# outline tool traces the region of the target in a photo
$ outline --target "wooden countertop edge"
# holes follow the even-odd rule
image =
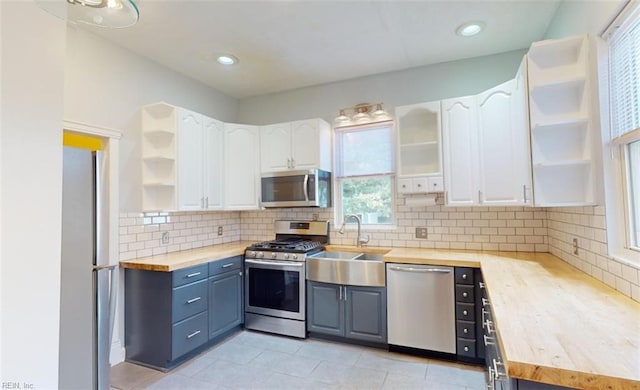
[[[514,378],[573,388],[596,389],[609,389],[640,390],[640,382],[629,378],[614,377],[593,373],[584,372],[554,367],[537,365],[532,363],[516,362],[507,362],[508,375],[512,378]]]

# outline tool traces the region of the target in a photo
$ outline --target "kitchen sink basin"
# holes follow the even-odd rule
[[[383,256],[382,254],[370,253],[362,253],[360,254],[353,259],[357,260],[376,261],[383,261]]]
[[[332,259],[351,260],[365,253],[347,252],[327,251],[323,251],[316,254],[310,256],[310,257],[317,258]]]
[[[337,284],[364,286],[385,286],[385,268],[383,260],[383,255],[379,254],[356,252],[323,251],[307,257],[306,264],[307,279],[314,281]]]

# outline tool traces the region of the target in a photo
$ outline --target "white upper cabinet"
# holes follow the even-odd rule
[[[445,167],[445,184],[448,205],[472,205],[495,206],[532,205],[530,160],[528,135],[526,65],[524,60],[516,78],[475,96],[442,100]]]
[[[445,185],[447,204],[452,205],[473,205],[479,203],[479,189],[478,180],[479,172],[477,151],[478,153],[476,100],[474,96],[465,97],[442,100],[442,109],[443,141],[445,172]]]
[[[142,145],[143,153],[142,172],[143,188],[142,211],[161,211],[214,210],[223,209],[222,194],[222,184],[223,144],[224,128],[222,122],[188,110],[172,106],[165,103],[156,103],[143,107],[143,116]]]
[[[259,208],[260,168],[260,131],[258,126],[225,123],[224,149],[226,154],[224,174],[225,189],[224,193],[225,201],[225,209],[234,210],[247,210]]]
[[[578,36],[557,40],[547,40],[533,43],[528,54],[528,73],[530,92],[529,97],[531,132],[531,145],[535,202],[537,206],[554,207],[592,205],[598,203],[595,189],[597,153],[593,153],[593,148],[597,145],[594,96],[592,91],[594,87],[595,71],[591,66],[589,40],[587,36]]]
[[[398,193],[415,193],[440,192],[444,191],[442,176],[442,155],[440,102],[428,102],[418,104],[396,107],[395,111],[396,115],[398,147]]]
[[[178,157],[177,161],[178,171],[178,210],[200,210],[205,207],[203,187],[204,170],[203,157],[204,153],[203,138],[203,116],[200,114],[183,109],[178,109]]]
[[[260,131],[260,151],[261,157],[260,164],[262,172],[267,172],[308,169],[316,168],[331,171],[331,137],[330,124],[320,119],[306,120],[263,126]]]
[[[205,201],[205,208],[209,210],[219,210],[224,208],[223,195],[223,190],[224,182],[223,177],[224,173],[223,169],[224,165],[224,123],[215,119],[204,117],[203,130],[203,146],[205,151],[204,156],[204,175],[203,186]]]
[[[524,60],[516,78],[482,93],[476,97],[478,108],[478,134],[480,181],[479,186],[481,193],[480,202],[484,205],[532,205],[531,187],[530,152],[528,136],[528,121],[526,105],[527,90],[526,85],[526,64]]]

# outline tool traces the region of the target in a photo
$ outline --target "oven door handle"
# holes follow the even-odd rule
[[[292,262],[285,262],[265,261],[261,261],[249,259],[245,259],[245,263],[261,265],[265,265],[284,266],[299,267],[303,267],[304,263]]]
[[[309,202],[309,192],[308,188],[309,176],[307,173],[304,177],[303,186],[303,190],[305,198],[305,202]]]

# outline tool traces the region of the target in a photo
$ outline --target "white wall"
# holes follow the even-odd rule
[[[627,0],[609,0],[601,1],[562,1],[545,34],[545,39],[554,39],[587,33],[597,35],[601,33],[619,11]]]
[[[38,389],[56,388],[58,384],[58,355],[59,325],[62,173],[62,156],[61,129],[63,108],[64,52],[66,27],[64,23],[35,6],[33,2],[1,1],[2,14],[2,132],[1,175],[2,189],[1,210],[2,271],[0,275],[2,294],[1,310],[2,370],[0,382],[32,383]]]
[[[221,120],[230,122],[235,120],[237,101],[215,90],[90,33],[70,26],[67,32],[67,46],[65,70],[64,119],[116,129],[123,132],[120,147],[120,211],[139,211],[141,207],[140,127],[141,123],[140,107],[146,104],[162,101],[194,110]]]
[[[243,99],[239,100],[237,122],[251,124],[264,124],[317,117],[323,118],[331,123],[338,113],[339,108],[365,102],[373,103],[381,101],[385,103],[384,108],[391,112],[395,106],[438,100],[445,98],[475,94],[514,77],[525,50],[520,50],[500,54],[414,68],[315,86],[284,92]]]

